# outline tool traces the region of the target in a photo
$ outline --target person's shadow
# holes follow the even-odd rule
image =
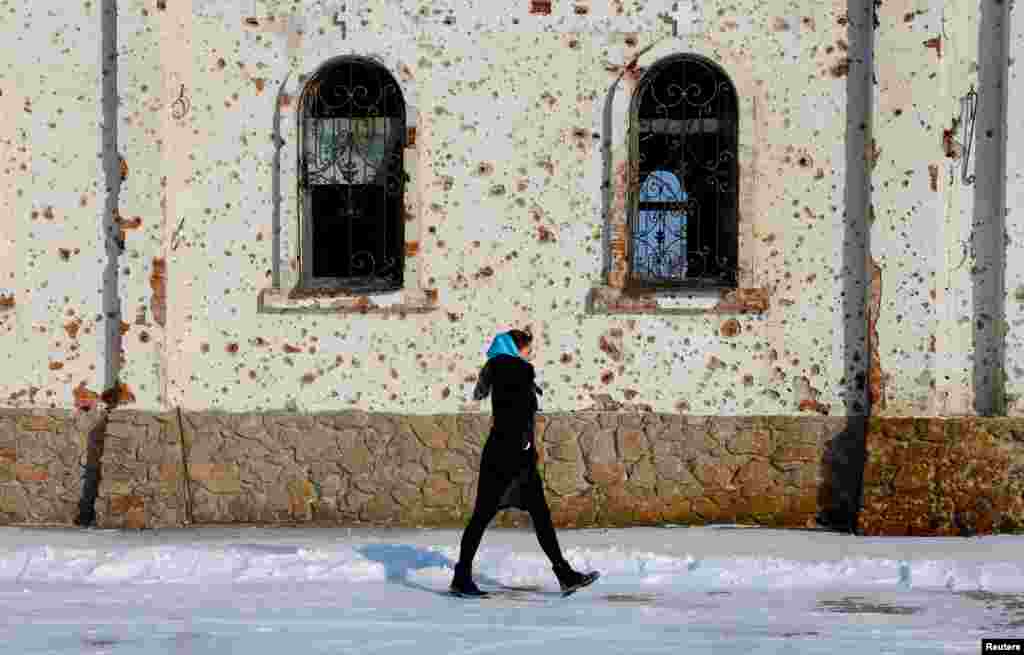
[[[396,583],[409,588],[443,595],[447,595],[447,586],[443,589],[436,589],[410,580],[408,576],[410,572],[429,568],[446,567],[450,569],[454,567],[454,562],[449,558],[437,552],[404,544],[370,544],[356,550],[369,561],[381,563],[385,567],[386,580],[391,583]],[[477,581],[487,585],[500,586],[501,582],[478,574],[473,574]]]

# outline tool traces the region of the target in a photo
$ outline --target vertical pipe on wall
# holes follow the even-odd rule
[[[122,162],[118,150],[118,81],[117,0],[102,0],[101,23],[101,67],[102,71],[100,95],[102,106],[101,150],[103,170],[105,181],[105,199],[102,210],[101,221],[106,253],[106,265],[103,275],[102,308],[102,318],[104,325],[100,347],[104,392],[114,389],[118,383],[121,355],[121,309],[118,291],[119,275],[119,261],[123,244],[117,222],[120,191],[123,180]]]
[[[975,412],[982,416],[1005,415],[1005,336],[1006,196],[1006,124],[1008,93],[1006,81],[1009,52],[1009,19],[1010,3],[1005,0],[980,0],[980,20],[978,46],[978,63],[979,87],[974,149],[975,201],[971,235],[973,296],[974,367]]]
[[[871,337],[868,325],[870,234],[868,220],[871,209],[871,180],[866,148],[872,141],[872,120],[874,104],[874,33],[875,21],[873,0],[849,0],[847,15],[847,37],[849,45],[849,69],[846,80],[846,173],[844,197],[845,212],[843,225],[842,286],[844,383],[843,388],[846,422],[845,430],[833,440],[823,464],[825,484],[830,496],[819,513],[819,522],[840,530],[856,533],[858,515],[862,500],[863,469],[866,458],[865,439],[868,415],[872,412],[868,389],[868,370],[871,359]]]
[[[83,486],[77,523],[83,526],[91,525],[95,519],[95,505],[101,473],[100,462],[103,450],[107,413],[117,401],[117,389],[121,360],[121,309],[118,291],[119,281],[119,258],[122,251],[121,231],[117,222],[120,190],[124,175],[118,148],[118,79],[117,0],[102,0],[100,15],[100,44],[101,72],[99,95],[101,103],[101,161],[105,186],[100,223],[105,246],[106,262],[102,282],[100,319],[104,329],[99,330],[98,367],[102,376],[103,399],[107,405],[107,409],[97,408],[103,414],[87,435],[87,459],[83,474]]]
[[[871,347],[868,326],[868,292],[870,280],[867,262],[870,252],[870,234],[868,219],[871,209],[871,182],[869,166],[865,153],[871,142],[874,100],[874,13],[872,0],[849,0],[847,30],[850,58],[846,86],[847,109],[845,211],[843,237],[843,289],[845,397],[846,412],[851,415],[867,415],[871,413],[870,398],[867,392],[867,371],[870,360]]]

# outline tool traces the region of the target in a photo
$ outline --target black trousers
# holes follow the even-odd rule
[[[501,441],[492,434],[484,448],[473,515],[462,536],[459,563],[470,571],[485,529],[501,509],[514,507],[528,511],[537,537],[541,547],[553,565],[559,567],[566,565],[552,522],[550,511],[544,496],[543,485],[537,469],[537,455],[533,446],[527,451],[516,451],[500,445]]]

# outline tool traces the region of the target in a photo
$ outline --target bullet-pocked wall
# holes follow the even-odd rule
[[[749,414],[846,413],[844,397],[858,382],[844,371],[844,316],[835,301],[842,288],[848,26],[844,4],[518,2],[497,13],[483,3],[345,2],[127,2],[119,3],[120,103],[119,139],[129,175],[120,189],[120,215],[130,222],[119,280],[125,329],[120,379],[134,409],[329,410],[348,408],[409,413],[481,411],[468,394],[493,334],[519,325],[532,327],[545,412],[593,408],[602,395],[662,412]],[[631,301],[616,297],[624,271],[629,99],[645,69],[673,53],[699,54],[720,66],[736,88],[739,104],[739,294],[675,294]],[[406,104],[404,289],[356,298],[298,296],[292,292],[302,272],[297,107],[304,85],[324,63],[340,55],[360,55],[381,63],[398,82]]]
[[[1004,92],[1007,96],[1006,126],[1007,132],[1005,158],[1006,209],[1005,216],[1006,234],[1006,330],[1007,334],[1006,395],[1009,415],[1018,416],[1024,413],[1024,342],[1021,338],[1021,328],[1024,324],[1024,6],[1011,4],[1007,9],[1009,25],[1005,62],[1008,67]]]
[[[98,1],[54,6],[12,1],[0,3],[0,34],[9,54],[0,59],[0,325],[0,404],[17,407],[68,408],[73,406],[73,390],[80,384],[94,386],[103,373],[96,366],[104,356],[103,318],[104,232],[104,186],[101,88],[111,62],[101,60],[100,35],[102,9]]]
[[[49,10],[10,5],[2,28],[32,56],[5,59],[3,204],[14,220],[0,223],[0,336],[9,373],[0,379],[0,400],[9,406],[67,408],[89,404],[117,378],[113,398],[131,409],[309,410],[359,409],[411,413],[487,411],[467,397],[494,333],[526,324],[533,329],[545,411],[575,411],[609,398],[674,414],[862,414],[864,386],[872,392],[873,412],[885,415],[971,414],[1001,392],[1004,354],[1011,387],[1019,345],[994,293],[1004,287],[1010,311],[1017,305],[1010,250],[992,260],[990,213],[1000,201],[993,147],[1001,141],[995,76],[986,79],[981,49],[998,31],[996,1],[916,3],[517,1],[498,13],[484,3],[106,0]],[[722,68],[738,91],[739,289],[734,293],[633,295],[621,289],[629,262],[629,99],[647,69],[677,52],[701,55]],[[403,289],[394,293],[320,297],[292,293],[302,272],[297,106],[304,85],[323,64],[343,54],[369,57],[395,77],[406,105]],[[859,116],[849,112],[873,37],[872,109]],[[980,94],[972,154],[961,104],[973,83]],[[1012,124],[1007,159],[1021,149]],[[870,183],[868,219],[857,205]],[[989,275],[1009,264],[1005,284]],[[1020,192],[1010,176],[1010,211]],[[123,240],[124,249],[110,249],[109,233]]]

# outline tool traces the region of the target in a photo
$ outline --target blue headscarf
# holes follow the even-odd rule
[[[526,361],[520,353],[514,341],[509,333],[502,333],[496,336],[487,352],[488,359],[488,363],[495,357],[502,354],[514,356]],[[481,400],[489,395],[491,386],[489,373],[489,367],[485,365],[478,380],[473,393],[474,400]],[[539,395],[543,395],[543,392],[535,382],[534,386],[535,392]]]
[[[506,332],[496,336],[487,352],[487,356],[489,360],[501,354],[511,355],[523,359],[515,343],[510,334]]]

